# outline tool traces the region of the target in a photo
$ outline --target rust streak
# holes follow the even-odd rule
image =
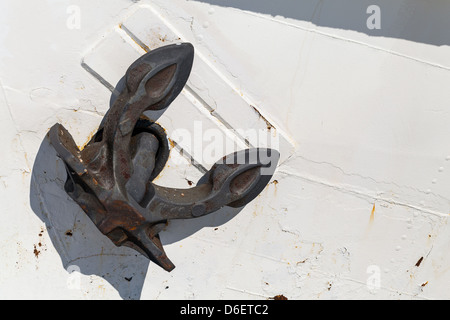
[[[422,262],[424,258],[425,257],[421,257],[417,262],[415,265],[417,267],[419,267]]]
[[[257,108],[251,105],[250,105],[253,109],[264,122],[265,120],[266,125],[268,130],[275,129],[277,129],[263,116],[262,116],[260,112],[259,112]]]
[[[374,204],[371,212],[371,213],[369,222],[372,223],[374,222],[374,216],[376,207],[374,202]]]

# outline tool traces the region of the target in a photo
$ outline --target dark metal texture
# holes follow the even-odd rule
[[[271,149],[253,149],[243,150],[227,156],[217,162],[192,189],[177,189],[158,186],[152,182],[164,168],[169,156],[168,140],[164,129],[143,115],[146,110],[161,110],[167,108],[183,89],[191,70],[195,51],[190,43],[160,47],[144,55],[131,65],[125,75],[125,87],[107,113],[98,131],[83,150],[79,150],[69,132],[60,124],[55,124],[48,133],[49,140],[66,166],[68,176],[64,189],[82,208],[101,232],[107,236],[118,246],[124,245],[133,248],[166,270],[170,271],[175,267],[167,257],[158,235],[170,219],[186,219],[199,217],[213,212],[225,206],[242,207],[254,199],[265,187],[270,180],[279,158],[279,153]]]

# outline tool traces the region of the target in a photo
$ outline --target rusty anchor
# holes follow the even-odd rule
[[[257,148],[238,151],[219,160],[204,176],[195,187],[188,189],[177,189],[158,186],[152,182],[164,168],[169,156],[169,144],[164,128],[142,114],[149,110],[161,110],[167,108],[183,89],[191,72],[194,56],[194,47],[188,43],[160,47],[145,54],[130,66],[125,75],[125,86],[105,116],[96,134],[82,150],[78,148],[69,132],[60,124],[55,124],[48,133],[48,139],[66,166],[67,178],[64,188],[69,195],[82,209],[102,233],[118,246],[127,246],[133,248],[169,272],[175,267],[164,251],[159,235],[169,220],[196,218],[216,211],[224,206],[241,207],[253,200],[265,187],[271,179],[280,155],[276,150]]]

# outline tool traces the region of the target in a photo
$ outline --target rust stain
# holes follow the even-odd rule
[[[277,186],[279,182],[277,181],[279,180],[274,180],[270,183],[273,184],[274,188],[274,196],[277,196]]]
[[[98,129],[97,127],[96,129],[91,132],[88,137],[86,142],[81,146],[77,146],[81,152],[84,149],[91,140],[96,133],[97,133]]]
[[[40,254],[42,249],[46,250],[47,249],[43,248],[42,237],[43,237],[44,229],[42,226],[38,235],[39,236],[39,240],[37,244],[38,245],[34,244],[34,248],[33,253],[37,259]],[[39,251],[38,249],[39,247]]]
[[[372,224],[374,221],[374,216],[376,207],[374,202],[374,204],[371,212],[369,223]]]
[[[142,43],[138,42],[135,38],[130,36],[131,39],[140,47],[146,52],[149,52],[150,50],[149,48]],[[121,22],[118,26],[119,28],[123,30],[123,25]]]
[[[421,285],[421,287],[425,287],[428,283],[428,281],[427,281]]]
[[[168,138],[169,143],[171,147],[171,148],[175,148],[175,143],[172,139]]]
[[[265,117],[261,115],[261,114],[258,110],[257,108],[252,105],[250,105],[253,109],[263,121],[265,121],[267,128],[269,131],[273,128],[274,129],[276,129]]]
[[[139,42],[137,42],[133,37],[132,39],[133,41],[146,52],[149,52],[150,50],[151,49],[147,46]]]
[[[28,157],[26,152],[24,152],[24,156],[26,164],[27,167],[29,172],[31,172],[30,168],[29,170],[30,167]]]
[[[429,246],[430,245],[432,241],[432,237],[433,237],[430,233],[427,238],[427,242]]]
[[[38,258],[38,257],[40,253],[39,249],[38,251],[36,245],[34,245],[34,251],[33,252],[36,258]]]
[[[276,300],[288,300],[288,298],[281,294],[279,295],[277,295],[271,298],[271,299]]]
[[[419,267],[421,264],[424,258],[425,257],[421,257],[417,262],[415,265],[417,267]]]

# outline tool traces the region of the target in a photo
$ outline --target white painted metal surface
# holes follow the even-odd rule
[[[379,12],[368,10],[371,1],[193,1],[177,0],[129,1],[43,0],[18,3],[10,0],[0,3],[0,125],[3,148],[0,170],[0,299],[24,298],[65,299],[266,299],[282,294],[290,299],[448,299],[450,279],[450,175],[450,90],[450,37],[447,30],[450,5],[443,1],[378,1]],[[96,130],[110,103],[111,92],[132,62],[147,50],[178,41],[193,42],[196,52],[194,67],[185,91],[158,120],[172,136],[181,128],[193,134],[199,128],[221,131],[234,148],[247,148],[245,130],[255,128],[278,141],[282,159],[271,185],[241,212],[226,209],[198,220],[172,222],[160,236],[167,252],[177,268],[169,274],[127,248],[116,248],[62,190],[66,172],[50,146],[43,139],[53,123],[62,122],[81,147]],[[186,188],[202,175],[179,151],[181,147],[207,169],[212,164],[186,140],[171,136],[179,148],[173,148],[169,165],[158,179],[158,184]]]

